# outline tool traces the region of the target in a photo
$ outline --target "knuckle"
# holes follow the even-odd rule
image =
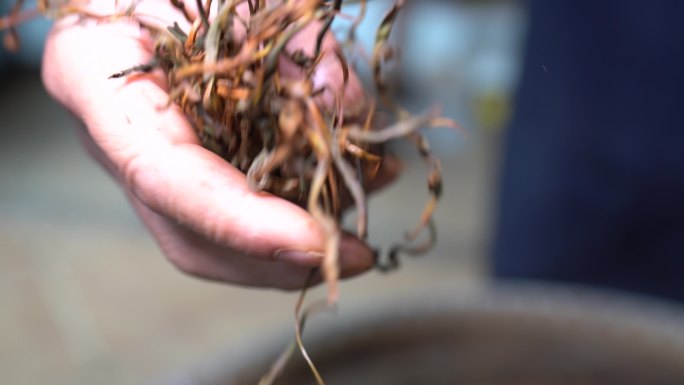
[[[123,183],[130,188],[133,193],[144,203],[151,208],[153,200],[151,195],[154,195],[154,165],[150,163],[144,155],[140,154],[135,154],[126,157],[120,164],[119,170]]]

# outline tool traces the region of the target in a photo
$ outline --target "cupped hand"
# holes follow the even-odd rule
[[[323,231],[311,215],[297,205],[270,194],[250,191],[244,175],[225,161],[201,146],[193,128],[178,107],[163,108],[169,97],[163,74],[157,72],[134,79],[107,79],[110,75],[135,65],[150,62],[154,43],[136,23],[124,20],[110,21],[79,20],[75,17],[66,17],[56,23],[48,38],[43,63],[43,81],[49,93],[72,112],[82,123],[82,137],[87,149],[119,182],[136,211],[171,262],[184,272],[200,277],[243,285],[294,289],[302,286],[311,267],[319,265],[324,247]],[[370,268],[373,262],[372,251],[361,240],[346,234],[341,244],[340,261],[343,277],[353,276]],[[166,0],[144,0],[139,3],[135,13],[149,15],[145,20],[162,26],[172,25],[175,20],[185,26],[183,15]],[[330,90],[339,89],[343,83],[338,61],[331,56],[323,60],[313,78],[317,86],[327,85]],[[306,52],[313,52],[317,27],[313,25],[296,36],[292,44]],[[346,103],[357,103],[364,98],[357,78],[353,74],[345,92]],[[114,0],[98,0],[87,6],[89,11],[103,15],[115,13]],[[381,180],[389,180],[396,172],[396,162],[384,162]],[[324,47],[336,44],[333,37],[327,36]],[[281,71],[292,73],[293,68],[284,68],[281,62]]]

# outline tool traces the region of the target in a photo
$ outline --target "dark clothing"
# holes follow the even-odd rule
[[[516,100],[516,114],[507,134],[493,260],[493,272],[500,277],[533,278],[589,283],[659,295],[684,301],[684,1],[625,0],[621,1],[557,0],[531,0],[530,5],[530,22],[523,76]]]

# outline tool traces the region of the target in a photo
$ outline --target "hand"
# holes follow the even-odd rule
[[[58,21],[48,38],[43,65],[43,80],[49,93],[72,112],[83,124],[82,137],[86,147],[112,174],[121,185],[136,211],[172,263],[183,271],[196,276],[243,285],[294,289],[302,286],[310,268],[319,265],[324,244],[323,233],[314,219],[301,207],[269,194],[251,192],[242,173],[200,145],[193,129],[181,111],[174,106],[162,110],[169,97],[162,73],[154,73],[137,80],[108,79],[109,75],[138,64],[148,62],[152,55],[153,42],[135,23],[124,21],[110,22],[78,21],[74,16]],[[341,244],[340,261],[343,278],[368,270],[373,264],[372,251],[356,237],[345,235]],[[178,22],[183,26],[184,17],[166,0],[147,0],[140,2],[136,12],[155,16],[149,20],[163,26]],[[338,62],[331,57],[324,59],[314,78],[317,87],[325,83],[332,89],[339,89],[343,83]],[[293,44],[312,53],[317,27],[312,26],[295,38]],[[346,91],[345,99],[349,102],[364,99],[358,79],[353,75]],[[87,10],[100,14],[113,14],[115,1],[94,1]],[[396,174],[396,162],[385,162],[380,180],[386,181]],[[329,35],[324,45],[337,44]],[[286,73],[294,69],[281,66],[280,70]]]

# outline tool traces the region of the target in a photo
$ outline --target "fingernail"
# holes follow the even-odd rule
[[[368,270],[374,266],[374,253],[367,245],[356,238],[345,233],[340,249],[340,262],[342,273],[341,275],[343,278],[352,276]]]
[[[312,252],[292,250],[277,250],[273,258],[277,261],[282,261],[294,264],[314,267],[319,265],[324,255],[318,252]]]

